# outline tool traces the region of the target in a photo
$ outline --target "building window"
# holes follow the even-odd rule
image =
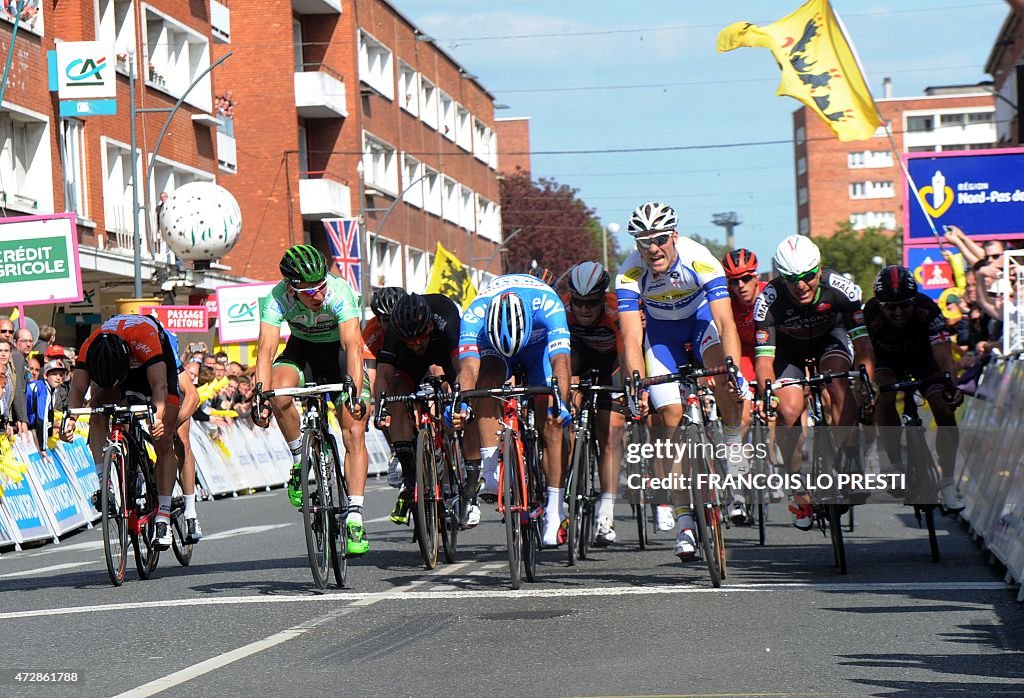
[[[994,113],[990,111],[984,112],[972,112],[967,114],[968,124],[980,123],[991,123],[994,119]]]
[[[394,93],[393,56],[392,51],[364,31],[360,30],[359,35],[359,79],[384,97],[390,100],[394,100]]]
[[[892,151],[864,151],[848,153],[848,167],[852,169],[861,168],[876,168],[891,167],[893,163]]]
[[[494,153],[495,141],[494,132],[484,123],[474,118],[473,120],[474,136],[473,151],[475,157],[479,160],[492,166],[496,166],[496,154]]]
[[[423,194],[424,198],[424,208],[427,212],[435,215],[439,217],[442,215],[442,190],[441,175],[434,169],[424,166]]]
[[[419,116],[419,92],[420,88],[419,81],[419,75],[411,66],[400,61],[399,66],[398,88],[399,100],[401,108],[414,116]]]
[[[455,224],[459,224],[460,220],[461,205],[460,198],[460,187],[454,180],[446,176],[442,176],[442,207],[443,217],[447,220]]]
[[[798,190],[798,204],[803,205],[807,203],[808,199],[808,191],[807,187],[800,187]]]
[[[127,251],[133,250],[133,192],[132,161],[129,146],[103,137],[104,168],[103,172],[104,228],[111,235],[106,246]]]
[[[18,26],[20,31],[28,31],[40,36],[44,35],[43,22],[43,13],[40,0],[23,0]],[[19,0],[4,0],[3,7],[0,11],[0,17],[10,23],[14,23],[18,10]]]
[[[810,231],[809,224],[809,220],[806,216],[799,219],[799,234],[805,235],[809,235]]]
[[[797,145],[803,144],[806,139],[806,131],[804,126],[801,126],[796,129],[795,134],[795,141]]]
[[[907,148],[907,152],[933,152],[936,150],[935,146],[914,146]]]
[[[965,113],[953,113],[951,114],[940,114],[940,126],[946,127],[947,126],[965,126]]]
[[[925,116],[907,116],[907,132],[928,132],[934,130],[934,119],[933,115],[929,115]]]
[[[476,222],[476,212],[474,206],[474,192],[464,185],[459,187],[460,225],[467,230],[472,232],[475,228]]]
[[[454,142],[456,139],[456,103],[448,94],[443,91],[439,91],[439,123],[438,130],[449,140]]]
[[[797,160],[796,169],[797,175],[804,175],[807,171],[807,162],[806,157],[801,157]]]
[[[409,292],[418,293],[424,293],[429,279],[430,268],[427,263],[427,254],[420,250],[407,246],[406,251],[405,287]]]
[[[367,188],[373,188],[396,197],[399,192],[399,180],[396,151],[394,147],[364,132],[363,162],[364,166],[364,183]]]
[[[417,160],[406,153],[403,157],[403,176],[402,185],[404,192],[404,200],[409,204],[419,208],[423,208],[423,165]]]
[[[177,97],[181,96],[193,81],[209,67],[209,43],[207,37],[147,6],[144,13],[143,28],[146,44],[147,65],[139,67],[147,85]],[[212,111],[210,74],[205,74],[195,88],[191,90],[185,98],[186,102],[204,111]]]
[[[420,83],[420,114],[422,121],[435,130],[438,128],[438,91],[435,85],[425,78],[421,76]]]
[[[867,228],[880,228],[888,230],[895,230],[896,226],[896,215],[892,212],[868,212],[866,213],[855,213],[850,216],[850,221],[854,230],[861,230]]]
[[[128,66],[128,49],[136,46],[133,6],[132,0],[99,0],[97,8],[98,12],[97,16],[96,39],[114,47],[117,63],[116,67],[118,71],[127,74]]]
[[[849,197],[852,199],[864,199],[893,198],[895,195],[895,189],[892,181],[866,181],[862,182],[854,182],[849,185]]]
[[[500,207],[494,203],[481,196],[477,196],[477,214],[476,233],[482,237],[495,242],[501,242],[501,236]]]
[[[50,140],[48,122],[43,116],[15,110],[0,111],[0,173],[4,173],[0,181],[0,202],[4,207],[31,214],[53,213],[52,182],[52,166],[50,162]]]
[[[464,150],[468,152],[472,152],[473,133],[472,118],[467,108],[457,104],[456,117],[456,143]]]
[[[372,286],[378,288],[388,286],[404,286],[402,275],[402,260],[400,254],[400,245],[396,242],[379,237],[371,234],[370,282]]]
[[[84,131],[84,123],[76,119],[61,119],[61,151],[64,185],[65,211],[76,213],[81,219],[90,220],[88,201]]]

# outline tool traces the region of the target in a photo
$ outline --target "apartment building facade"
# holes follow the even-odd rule
[[[361,218],[364,225],[363,254],[369,242],[369,272],[362,285],[364,294],[384,285],[400,285],[417,292],[425,289],[437,242],[473,266],[499,274],[501,230],[493,99],[477,79],[389,3],[378,0],[269,0],[231,5],[231,45],[217,46],[213,55],[234,52],[215,78],[218,89],[238,103],[233,126],[237,145],[237,173],[223,183],[237,198],[246,218],[242,239],[224,261],[234,272],[256,279],[276,279],[279,255],[287,246],[306,241],[329,253],[323,218]]]
[[[211,44],[216,40],[207,6],[184,0],[113,0],[40,2],[32,0],[24,5],[16,35],[9,3],[0,14],[0,39],[6,49],[14,37],[14,59],[5,78],[5,93],[0,115],[0,203],[5,217],[75,212],[85,294],[92,300],[73,307],[40,307],[31,313],[56,326],[63,341],[74,342],[101,315],[113,312],[115,299],[132,295],[134,284],[134,196],[138,194],[142,257],[143,295],[152,296],[170,290],[181,271],[157,231],[155,212],[160,193],[193,181],[217,182],[222,173],[218,167],[216,121],[211,115],[213,96],[209,73]],[[97,41],[113,46],[116,54],[117,113],[109,116],[61,117],[57,97],[48,89],[47,54],[58,42]],[[141,111],[136,118],[138,177],[133,176],[128,66],[135,66],[135,104]],[[232,278],[224,269],[214,269],[198,283],[212,286]],[[198,82],[172,115],[172,108],[196,78]],[[157,138],[170,114],[170,124],[157,152]]]
[[[805,107],[793,113],[794,162],[797,197],[797,226],[800,234],[822,237],[833,235],[842,221],[849,221],[856,230],[877,226],[894,233],[902,222],[904,177],[893,152],[893,147],[883,128],[879,128],[871,139],[844,143],[839,141],[822,119]],[[997,137],[995,101],[990,84],[926,88],[923,96],[896,98],[891,96],[891,83],[886,79],[886,96],[877,100],[879,111],[889,125],[898,151],[902,153],[976,150],[996,147]]]

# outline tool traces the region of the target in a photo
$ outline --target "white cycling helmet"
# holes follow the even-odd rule
[[[586,261],[577,265],[570,270],[568,282],[571,293],[577,296],[587,296],[593,294],[606,292],[610,282],[609,275],[602,265],[596,262]]]
[[[672,231],[676,229],[678,221],[676,213],[671,206],[657,202],[647,202],[636,208],[630,216],[627,226],[627,231],[634,236],[643,236],[651,233]]]
[[[490,343],[498,352],[507,357],[514,357],[527,345],[532,332],[532,313],[528,311],[519,295],[513,292],[505,292],[491,300],[487,310],[485,322]]]
[[[779,273],[792,276],[803,274],[820,266],[821,258],[819,248],[805,235],[791,235],[782,241],[776,250],[773,261]]]

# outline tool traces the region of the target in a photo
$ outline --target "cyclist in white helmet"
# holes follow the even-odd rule
[[[621,266],[616,285],[619,315],[624,341],[624,368],[627,376],[636,370],[648,376],[674,372],[688,361],[683,344],[691,342],[695,359],[707,366],[722,365],[728,355],[738,367],[741,357],[741,347],[734,321],[723,266],[703,245],[679,236],[677,215],[672,207],[659,202],[648,202],[633,210],[626,229],[635,238],[636,248]],[[693,520],[687,491],[672,491],[671,498],[676,510],[664,504],[656,506],[658,530],[677,528],[675,554],[683,560],[692,559],[696,552]],[[739,375],[740,393],[735,392],[726,380],[715,381],[714,390],[723,425],[724,441],[733,455],[740,452],[741,403],[749,391],[743,378]],[[678,384],[653,386],[648,394],[668,434],[672,434],[682,421],[683,411]],[[648,393],[641,395],[641,413],[647,413]],[[735,472],[742,462],[730,462],[730,471]],[[646,340],[643,331],[641,312],[646,316]]]

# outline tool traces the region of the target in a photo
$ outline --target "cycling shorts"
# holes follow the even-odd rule
[[[491,347],[480,346],[480,358],[491,357],[499,359],[504,363],[506,370],[506,380],[513,375],[513,369],[517,366],[521,366],[526,370],[527,385],[532,386],[538,386],[551,385],[552,372],[550,356],[548,349],[549,345],[545,342],[529,346],[514,357],[506,357]]]
[[[812,359],[817,361],[820,370],[821,362],[828,358],[839,357],[844,359],[850,369],[853,364],[853,350],[851,341],[845,329],[841,327],[832,329],[830,333],[816,338],[787,341],[781,340],[777,343],[774,365],[776,379],[790,378],[797,379],[807,377],[805,360]]]
[[[876,378],[881,386],[893,382],[912,379],[927,380],[938,378],[941,374],[941,370],[934,358],[930,349],[930,345],[926,345],[921,351],[916,352],[898,353],[888,352],[875,346],[875,374],[889,372],[893,374],[893,380],[884,375]],[[942,382],[930,385],[925,391],[927,397],[946,388]]]
[[[700,364],[707,349],[720,343],[719,333],[713,321],[709,304],[705,303],[691,317],[672,320],[659,320],[648,315],[644,348],[648,377],[676,372],[680,366],[689,364],[683,344],[689,343],[694,347],[694,361]],[[650,387],[650,400],[655,408],[681,403],[678,383],[670,383]]]
[[[572,375],[583,379],[591,370],[598,370],[598,384],[605,386],[622,386],[622,379],[617,352],[609,352],[603,353],[581,346],[572,350]],[[618,393],[599,392],[597,398],[597,406],[599,410],[610,410],[623,411],[622,400],[623,395]]]
[[[341,383],[347,372],[347,355],[339,341],[327,342],[312,342],[291,334],[283,351],[274,361],[274,367],[287,365],[298,373],[300,387],[309,382],[320,384]],[[364,365],[361,399],[368,404],[371,399],[369,376]]]

